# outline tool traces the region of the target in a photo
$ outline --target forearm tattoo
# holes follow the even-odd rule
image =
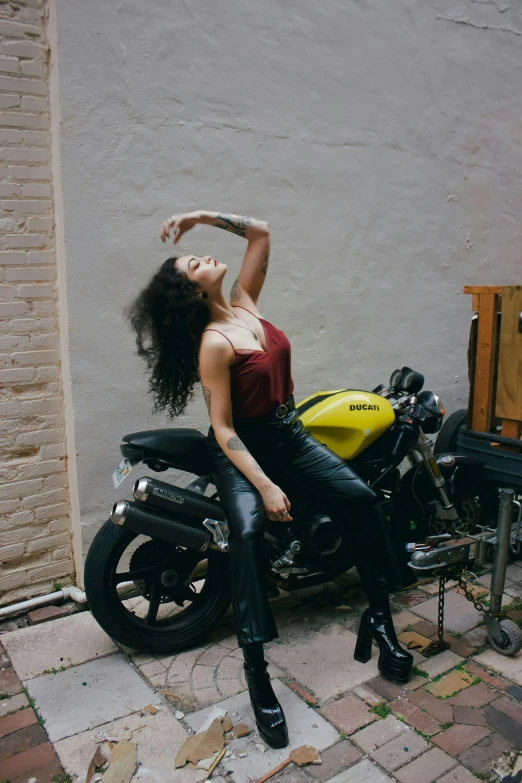
[[[241,288],[238,277],[234,283],[231,290],[230,295],[230,299],[231,303],[238,302],[241,297]]]
[[[210,415],[211,407],[211,391],[209,387],[205,386],[203,386],[203,393],[205,401],[209,415]]]
[[[227,446],[230,450],[249,451],[237,435],[231,437],[227,442]]]
[[[265,277],[266,275],[268,270],[269,262],[269,255],[267,254],[265,258],[265,262],[261,270],[262,273]]]
[[[248,228],[260,226],[263,223],[257,219],[230,214],[219,214],[215,219],[215,226],[227,231],[234,233],[239,236],[245,238]]]
[[[238,436],[232,436],[227,442],[227,447],[231,450],[243,451],[248,452],[248,450]],[[254,469],[258,472],[264,474],[264,471],[252,457],[254,465]]]

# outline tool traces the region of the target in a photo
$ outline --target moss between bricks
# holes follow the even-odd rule
[[[24,686],[23,690],[28,700],[30,706],[36,714],[38,722],[44,728],[45,721],[40,714],[35,704],[35,700],[30,696],[26,688]]]
[[[385,719],[392,711],[389,705],[386,701],[381,701],[380,703],[370,708],[370,712],[376,715],[381,719]]]

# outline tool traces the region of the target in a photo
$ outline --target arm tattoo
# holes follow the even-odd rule
[[[203,393],[205,401],[209,415],[210,415],[211,405],[211,391],[209,387],[205,386],[203,386]]]
[[[215,226],[245,238],[248,228],[258,226],[262,222],[252,218],[228,214],[219,214],[216,218]]]
[[[230,301],[233,303],[239,301],[242,293],[238,277],[234,283],[231,290],[230,295]]]
[[[227,447],[231,450],[235,450],[248,452],[248,450],[242,442],[238,436],[232,436],[227,442]],[[254,470],[263,474],[264,476],[264,471],[252,457],[254,465]]]
[[[269,262],[269,255],[266,255],[265,260],[265,262],[261,270],[262,273],[265,277],[266,275],[268,270]]]
[[[242,442],[238,436],[232,436],[227,442],[227,447],[231,450],[248,451],[246,447]]]

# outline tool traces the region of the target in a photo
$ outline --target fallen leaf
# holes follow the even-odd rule
[[[289,755],[290,759],[299,767],[305,766],[311,764],[321,764],[321,761],[319,753],[313,746],[305,745],[292,750]]]
[[[89,764],[85,783],[90,783],[90,781],[95,772],[97,767],[101,767],[106,761],[106,757],[104,756],[100,745],[98,745],[93,755]]]
[[[353,611],[352,607],[348,605],[340,605],[336,607],[336,611],[342,612],[346,612]]]
[[[422,651],[425,649],[431,644],[431,640],[416,632],[411,631],[401,633],[398,637],[401,642],[409,649],[413,649]]]
[[[215,719],[220,718],[220,719],[226,717],[227,711],[223,709],[218,707],[214,707],[209,714],[204,722],[200,728],[198,733],[205,731],[209,728]]]
[[[153,715],[160,711],[152,704],[149,704],[142,709],[142,712],[148,713]]]
[[[201,760],[197,763],[197,767],[202,769],[208,772],[212,766],[214,761],[218,756],[220,752],[215,752],[211,757]]]
[[[175,759],[175,768],[181,768],[187,763],[188,757],[194,747],[196,747],[200,739],[196,733],[195,735],[191,735],[186,739],[181,747],[178,752]]]
[[[163,690],[161,690],[160,693],[174,699],[178,699],[180,698],[179,695],[169,691]]]
[[[195,764],[205,759],[213,757],[216,752],[220,752],[224,747],[224,740],[222,724],[222,717],[220,716],[215,718],[207,729],[187,738],[179,750],[175,760],[175,767],[178,768],[182,767],[188,762]]]
[[[248,735],[251,733],[251,729],[244,723],[240,723],[233,727],[233,731],[236,738],[240,738]]]
[[[195,763],[211,756],[217,751],[221,751],[224,746],[224,742],[223,733],[215,732],[210,729],[205,732],[194,736],[198,737],[198,741],[192,748],[188,756],[188,761]]]
[[[109,760],[110,765],[103,777],[104,783],[129,783],[136,770],[137,764],[137,754],[136,743],[125,740],[116,745],[111,752]]]

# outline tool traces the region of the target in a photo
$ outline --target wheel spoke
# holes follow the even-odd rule
[[[122,582],[131,581],[142,578],[148,573],[157,569],[157,564],[152,564],[140,568],[136,568],[126,572],[114,573],[112,579],[112,585],[115,587]]]
[[[147,624],[155,624],[160,604],[161,591],[158,583],[154,581],[151,586],[149,603],[149,607],[146,620]]]

